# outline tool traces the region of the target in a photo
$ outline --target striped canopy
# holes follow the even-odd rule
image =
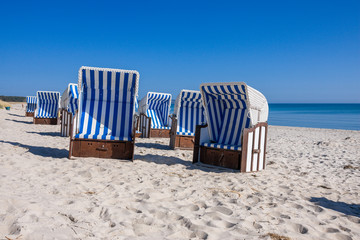
[[[61,107],[74,115],[75,114],[77,109],[78,109],[78,88],[77,84],[73,83],[70,83],[67,88],[63,93],[61,97]]]
[[[136,96],[135,103],[135,112],[138,112],[139,106],[138,96]]]
[[[26,99],[27,106],[26,108],[26,112],[33,113],[35,111],[36,107],[37,100],[36,96],[27,96]]]
[[[37,94],[37,105],[34,116],[36,118],[57,118],[58,116],[58,110],[59,106],[60,94],[59,92],[47,91],[38,91]]]
[[[267,121],[268,113],[268,105],[265,97],[261,93],[242,82],[238,82],[236,83],[215,83],[201,84],[200,88],[205,109],[208,126],[209,136],[212,144],[214,144],[218,147],[237,150],[241,147],[241,142],[243,129],[250,127],[261,121],[263,122]]]
[[[163,129],[167,129],[171,128],[168,125],[169,119],[169,115],[171,103],[171,94],[163,93],[148,92],[146,96],[140,101],[139,108],[140,113],[144,113],[145,114],[152,119],[151,122],[151,128]]]
[[[195,131],[196,125],[198,125],[206,123],[204,112],[204,108],[202,103],[200,91],[182,90],[178,96],[175,102],[175,106],[174,111],[177,117],[177,132],[176,134],[180,135],[184,135],[195,136]]]
[[[79,71],[79,108],[77,120],[77,133],[74,138],[131,141],[133,137],[132,133],[135,109],[135,101],[138,91],[139,73],[136,71],[115,69],[86,67],[81,67]]]

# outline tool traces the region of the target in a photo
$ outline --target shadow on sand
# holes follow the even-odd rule
[[[17,114],[9,113],[7,114],[12,116],[19,117],[25,117],[25,115],[19,115]]]
[[[235,173],[240,171],[220,167],[209,165],[204,164],[200,163],[192,164],[192,162],[181,159],[177,157],[171,156],[172,157],[166,156],[156,155],[152,154],[140,155],[135,154],[134,159],[134,161],[138,161],[151,162],[158,164],[162,164],[170,166],[173,165],[180,164],[185,166],[187,170],[198,170],[206,172],[224,173],[225,172],[233,172]]]
[[[336,202],[323,197],[318,198],[314,197],[310,197],[310,202],[312,202],[319,206],[326,208],[331,209],[335,211],[340,212],[347,215],[351,215],[360,218],[360,205],[358,204],[350,204],[343,202]],[[360,224],[360,219],[359,222]]]
[[[27,149],[32,154],[44,157],[61,158],[67,158],[68,156],[68,150],[48,147],[35,146],[27,145],[16,142],[6,141],[0,140],[1,143],[7,143],[17,147],[21,147]]]
[[[171,150],[169,145],[165,145],[157,143],[136,143],[135,141],[135,146],[137,147],[152,148],[162,150]]]
[[[26,132],[32,134],[36,134],[44,136],[53,136],[55,137],[60,136],[60,132]]]
[[[34,123],[32,122],[24,121],[12,119],[6,119],[4,120],[13,121],[19,123],[32,124]]]

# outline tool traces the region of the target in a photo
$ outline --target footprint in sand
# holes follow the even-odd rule
[[[211,210],[222,213],[223,214],[228,215],[232,215],[233,213],[234,212],[230,209],[225,207],[214,207],[212,208],[211,209]]]
[[[206,232],[198,230],[199,231],[194,231],[190,236],[190,238],[207,239],[208,238],[208,234]]]
[[[9,234],[12,235],[16,235],[20,234],[21,230],[21,226],[18,225],[17,221],[15,221],[14,223],[13,221],[13,225],[12,223],[9,229]]]
[[[99,214],[99,217],[106,221],[110,219],[110,215],[108,209],[106,208],[102,208]]]
[[[352,216],[346,216],[349,221],[356,223],[360,223],[360,218],[359,218]]]
[[[252,195],[248,195],[247,197],[247,201],[248,200],[250,205],[253,206],[254,206],[260,202],[260,198],[257,197]]]
[[[199,201],[194,203],[200,207],[200,208],[204,208],[204,209],[208,208],[208,207],[204,201]]]
[[[150,234],[150,236],[152,231],[153,233],[156,228],[153,227],[148,225],[139,223],[137,223],[133,224],[133,230],[136,236],[144,236]]]
[[[293,226],[294,230],[302,234],[304,234],[308,233],[308,229],[304,226],[300,224],[293,224]]]
[[[338,233],[336,233],[334,237],[334,239],[341,240],[351,240],[353,239],[349,236],[344,234]]]
[[[323,212],[324,209],[318,206],[310,206],[314,211],[318,213]]]
[[[198,206],[194,204],[190,204],[192,205],[188,206],[188,209],[191,211],[198,211],[200,209],[199,206]]]
[[[226,221],[222,220],[218,220],[220,221],[210,221],[206,223],[206,225],[211,227],[218,228],[230,228],[236,225],[236,224]]]
[[[175,213],[172,213],[168,216],[170,220],[179,220],[183,218],[184,217],[180,215]]]
[[[299,210],[304,208],[302,207],[304,206],[302,206],[298,204],[293,204],[292,206],[297,209]]]
[[[339,232],[339,230],[335,228],[327,228],[326,231],[328,233],[335,233]]]
[[[263,227],[259,224],[254,222],[253,225],[256,230],[257,228],[257,230],[262,228]]]
[[[281,214],[280,217],[283,218],[287,219],[291,219],[291,217],[287,215]]]
[[[83,177],[90,178],[92,177],[91,173],[88,171],[80,171],[79,170],[78,175]]]

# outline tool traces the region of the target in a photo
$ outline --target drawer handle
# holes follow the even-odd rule
[[[102,148],[99,147],[97,148],[96,149],[96,150],[103,151],[107,151],[108,149],[104,147],[100,147]]]
[[[220,162],[223,158],[224,157],[224,153],[222,152],[220,157],[218,161]]]

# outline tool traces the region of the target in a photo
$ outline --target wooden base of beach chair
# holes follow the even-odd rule
[[[135,132],[135,136],[136,138],[141,137],[142,133],[140,130],[140,116],[136,115],[135,114],[134,122]]]
[[[70,139],[69,159],[71,156],[78,157],[86,157],[103,158],[122,159],[129,160],[133,160],[134,152],[134,142],[130,141],[121,141],[103,140],[81,139]]]
[[[25,115],[27,117],[34,117],[34,112],[26,112]]]
[[[194,141],[195,137],[193,136],[187,136],[175,135],[171,135],[170,138],[170,148],[173,149],[178,148],[186,150],[192,150],[194,147]]]
[[[33,121],[34,124],[52,125],[57,125],[58,123],[58,119],[56,118],[34,118]]]
[[[242,148],[240,151],[223,149],[208,147],[200,146],[200,134],[201,128],[206,127],[198,125],[196,128],[195,139],[194,151],[193,158],[193,163],[198,162],[200,156],[200,162],[207,164],[228,168],[239,170],[242,172],[254,172],[265,169],[266,146],[267,132],[268,124],[264,122],[256,124],[254,127],[244,129],[242,143]]]
[[[60,131],[61,136],[66,137],[70,136],[71,131],[72,133],[73,125],[73,115],[66,110],[64,109],[61,110],[60,122],[61,126]]]
[[[151,122],[151,118],[146,116],[144,113],[141,113],[139,117],[140,120],[139,121],[140,127],[139,125],[139,130],[142,134],[141,135],[142,138],[149,138],[150,136]]]
[[[171,118],[172,120],[172,124],[170,132],[170,142],[169,144],[171,149],[179,148],[181,149],[188,150],[192,150],[194,147],[194,141],[195,137],[193,136],[188,136],[178,135],[176,134],[177,126],[177,121],[176,117],[172,116]]]
[[[241,154],[243,152],[239,151],[229,150],[213,148],[205,147],[200,147],[200,162],[211,165],[223,167],[238,170],[240,170]]]
[[[140,116],[140,123],[139,130],[142,132],[141,137],[144,138],[169,138],[170,136],[170,129],[157,129],[151,128],[151,118],[146,116],[145,114],[141,113]]]
[[[150,129],[150,138],[169,138],[170,136],[170,129]]]

